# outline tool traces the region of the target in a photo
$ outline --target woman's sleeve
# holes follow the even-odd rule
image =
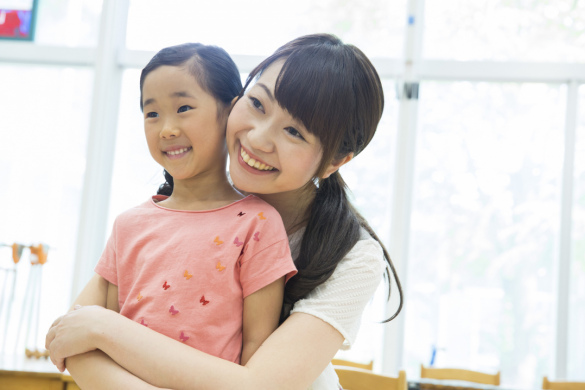
[[[345,339],[342,349],[347,349],[354,343],[360,324],[361,316],[366,305],[373,295],[382,278],[385,267],[385,262],[381,246],[373,239],[359,240],[346,256],[338,265],[335,271],[327,281],[309,293],[307,297],[296,302],[291,313],[304,313],[312,315],[328,323],[341,333]]]

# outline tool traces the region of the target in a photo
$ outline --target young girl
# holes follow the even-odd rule
[[[140,78],[141,98],[146,139],[152,157],[164,168],[167,181],[153,198],[117,217],[105,250],[96,268],[96,275],[80,295],[75,304],[81,305],[93,303],[113,309],[129,319],[187,345],[235,363],[246,363],[259,346],[277,327],[282,305],[285,275],[291,277],[296,271],[290,255],[286,233],[279,215],[270,205],[253,195],[244,197],[231,186],[226,176],[226,159],[225,128],[232,101],[241,91],[240,74],[226,51],[217,47],[192,43],[166,48],[156,54],[143,70]]]
[[[343,181],[337,170],[365,148],[373,137],[383,109],[383,93],[379,78],[372,64],[360,50],[330,35],[320,34],[301,37],[286,44],[258,66],[249,76],[246,91],[232,109],[227,125],[227,142],[230,155],[230,174],[237,188],[256,193],[278,210],[285,224],[298,273],[286,284],[285,303],[290,310],[287,317],[244,366],[239,366],[180,345],[113,312],[97,307],[84,307],[58,319],[47,335],[47,346],[55,363],[61,368],[66,357],[69,370],[85,369],[84,378],[96,388],[101,388],[99,378],[105,373],[114,376],[117,386],[123,387],[130,383],[134,388],[211,389],[298,389],[339,390],[339,385],[334,371],[329,363],[339,349],[352,344],[355,339],[363,309],[377,287],[386,266],[396,275],[388,255],[373,232],[348,201]],[[269,167],[270,171],[261,171],[250,166],[251,159]],[[157,357],[147,352],[157,350]]]

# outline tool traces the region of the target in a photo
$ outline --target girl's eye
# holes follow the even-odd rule
[[[296,138],[298,138],[302,140],[304,140],[304,138],[299,131],[292,127],[288,127],[284,129],[291,135]]]
[[[158,113],[154,112],[148,112],[146,115],[147,118],[154,118],[158,117]]]
[[[185,105],[181,106],[178,110],[178,114],[179,113],[185,112],[192,109],[192,107],[187,105]]]
[[[261,102],[258,99],[251,96],[249,98],[252,103],[253,106],[257,109],[263,111],[264,109]]]

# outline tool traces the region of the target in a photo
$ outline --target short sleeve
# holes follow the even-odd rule
[[[345,339],[343,350],[347,349],[354,343],[360,324],[362,314],[366,305],[376,290],[381,280],[385,267],[385,262],[382,249],[378,242],[370,238],[358,241],[346,256],[339,264],[329,279],[309,293],[307,297],[296,302],[292,309],[291,314],[296,312],[310,314],[328,323],[341,333]]]
[[[286,275],[286,282],[297,272],[291,254],[287,235],[281,218],[277,211],[270,206],[262,202],[261,214],[262,218],[255,219],[255,225],[251,226],[253,234],[248,236],[243,255],[240,260],[240,281],[244,298]]]
[[[251,258],[241,264],[240,277],[244,298],[259,290],[286,275],[286,280],[290,279],[297,271],[291,256],[286,235],[285,238],[277,242],[257,253]]]
[[[116,253],[116,242],[117,224],[117,220],[114,224],[112,232],[108,240],[105,248],[96,266],[94,271],[105,279],[109,282],[117,286],[118,284],[117,272]]]

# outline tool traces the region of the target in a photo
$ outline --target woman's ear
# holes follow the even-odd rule
[[[354,153],[352,152],[350,153],[344,157],[332,162],[327,168],[321,178],[321,179],[325,179],[335,172],[342,166],[348,162],[354,157]]]
[[[239,96],[235,96],[232,100],[230,106],[230,110],[231,112],[231,108],[232,110],[235,104],[239,98]]]

